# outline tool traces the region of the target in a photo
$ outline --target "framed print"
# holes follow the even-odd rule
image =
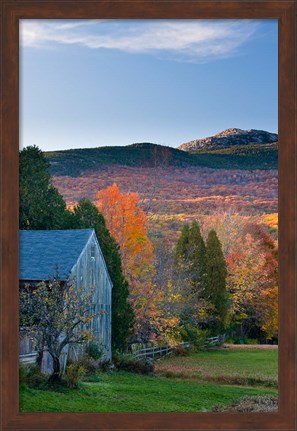
[[[4,0],[1,5],[2,109],[1,172],[2,318],[2,429],[134,430],[255,429],[296,430],[296,9],[296,1],[118,1]]]

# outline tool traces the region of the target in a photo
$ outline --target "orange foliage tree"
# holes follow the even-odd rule
[[[147,236],[146,219],[146,215],[138,206],[138,193],[130,193],[122,194],[116,184],[98,192],[97,196],[98,200],[98,209],[104,216],[106,223],[111,234],[116,240],[120,247],[125,274],[131,287],[138,283],[139,279],[151,274],[154,257],[154,249],[152,243]]]
[[[170,336],[177,321],[174,317],[165,313],[163,305],[165,301],[164,294],[158,287],[156,283],[154,247],[147,234],[147,219],[145,213],[139,206],[139,202],[138,193],[122,193],[116,184],[99,191],[97,195],[98,201],[98,209],[104,216],[109,231],[119,244],[124,272],[130,287],[130,299],[136,316],[135,332],[141,341],[156,338],[169,340]]]

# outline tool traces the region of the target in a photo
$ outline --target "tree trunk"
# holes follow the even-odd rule
[[[38,351],[38,355],[36,359],[36,363],[41,370],[42,362],[43,354],[43,350],[39,350],[41,351]]]
[[[49,378],[49,383],[59,383],[61,380],[61,372],[60,361],[59,357],[50,352],[51,355],[53,360],[53,371]]]

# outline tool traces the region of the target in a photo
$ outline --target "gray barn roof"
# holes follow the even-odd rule
[[[66,280],[93,232],[95,229],[75,229],[73,230],[24,230],[20,231],[19,242],[19,276],[20,280],[46,280],[57,275],[57,269],[60,280]]]

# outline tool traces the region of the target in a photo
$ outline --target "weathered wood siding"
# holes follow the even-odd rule
[[[31,354],[29,353],[35,352],[35,345],[32,339],[27,334],[27,333],[26,329],[21,328],[19,332],[19,354],[22,355]]]
[[[94,287],[95,293],[93,299],[92,312],[98,316],[93,319],[91,327],[94,333],[96,341],[104,353],[104,359],[111,359],[111,315],[112,285],[104,259],[94,231],[72,270],[71,275],[74,279],[78,288],[85,287],[87,290]],[[71,356],[76,356],[80,354],[76,348],[76,354],[72,348]]]

